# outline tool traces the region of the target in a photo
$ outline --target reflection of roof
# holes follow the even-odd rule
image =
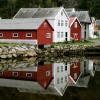
[[[96,20],[96,25],[98,26],[99,25],[100,27],[100,20]]]
[[[6,29],[11,30],[9,29],[13,30],[20,29],[18,30],[22,29],[26,29],[24,30],[29,29],[38,29],[41,24],[43,23],[44,19],[42,18],[27,18],[23,19],[0,19],[0,30]]]
[[[73,12],[69,12],[67,13],[69,17],[77,17],[81,23],[82,22],[91,23],[90,17],[89,16],[89,12],[87,11],[77,11]]]
[[[54,18],[62,8],[63,7],[58,7],[60,8],[21,8],[14,17],[15,18],[34,18],[32,17],[37,18],[41,18],[45,17],[45,18],[49,17]]]

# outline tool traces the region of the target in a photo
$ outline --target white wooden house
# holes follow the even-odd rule
[[[69,19],[67,14],[66,13],[65,9],[63,7],[59,7],[57,8],[21,8],[13,18],[44,18],[48,19],[49,23],[51,24],[54,29],[53,38],[53,42],[61,42],[70,41],[70,36],[69,27],[69,23],[68,19]]]

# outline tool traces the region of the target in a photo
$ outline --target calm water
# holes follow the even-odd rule
[[[0,100],[23,100],[21,99],[28,100],[74,100],[85,100],[83,99],[90,100],[100,100],[100,57],[96,58],[89,58],[81,57],[83,58],[75,57],[70,57],[72,58],[66,57],[68,58],[56,59],[52,58],[47,61],[45,58],[45,60],[41,59],[31,58],[18,61],[19,60],[1,60],[0,63]]]

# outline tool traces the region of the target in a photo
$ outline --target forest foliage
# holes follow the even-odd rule
[[[12,18],[20,8],[29,8],[36,7],[34,8],[39,7],[47,8],[54,7],[59,7],[61,6],[69,8],[73,8],[73,7],[79,10],[87,10],[89,11],[91,16],[94,16],[99,19],[100,17],[100,0],[0,0],[0,17],[3,18]]]

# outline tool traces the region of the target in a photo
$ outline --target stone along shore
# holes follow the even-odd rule
[[[0,47],[0,58],[3,59],[18,58],[23,57],[21,58],[34,57],[59,57],[69,55],[80,55],[80,56],[82,55],[86,55],[91,54],[89,55],[95,54],[99,55],[100,54],[99,50],[100,52],[100,46],[89,46],[83,45],[85,46],[81,45],[82,46],[77,45],[73,46],[75,45],[71,46],[72,45],[63,46],[59,46],[61,47],[57,46],[55,46],[51,47],[53,46],[46,48],[40,49],[36,48],[33,46],[27,46],[23,45],[25,46],[4,46]]]

